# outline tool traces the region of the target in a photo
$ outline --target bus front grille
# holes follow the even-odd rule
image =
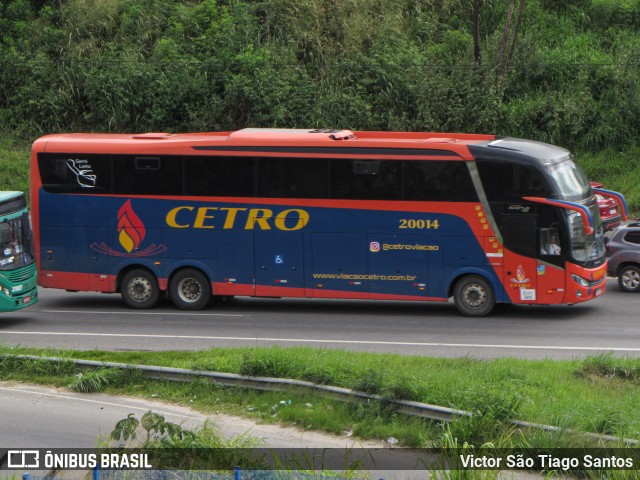
[[[21,282],[33,277],[36,273],[36,264],[34,263],[26,267],[8,273],[8,279],[12,282]]]

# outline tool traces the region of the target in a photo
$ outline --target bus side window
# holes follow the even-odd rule
[[[171,156],[158,157],[144,156],[124,156],[113,156],[113,192],[119,194],[164,195],[182,195],[182,158]]]
[[[0,246],[4,246],[9,244],[11,241],[12,236],[11,233],[11,229],[7,221],[3,221],[5,222],[0,223]]]
[[[561,255],[561,249],[559,237],[558,230],[557,228],[541,228],[540,231],[540,255]]]
[[[521,201],[523,196],[547,196],[552,193],[542,174],[537,170],[529,166],[513,164],[497,161],[479,161],[477,164],[481,179],[489,202],[508,202]]]
[[[84,194],[109,193],[111,188],[111,156],[94,154],[89,155],[81,154],[60,154],[38,153],[38,163],[44,191],[55,193],[77,193]]]

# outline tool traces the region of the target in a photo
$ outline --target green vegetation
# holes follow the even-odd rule
[[[220,411],[248,416],[266,422],[276,421],[341,434],[346,431],[362,438],[398,438],[403,445],[426,446],[441,444],[446,433],[459,441],[479,445],[489,441],[521,446],[552,447],[588,445],[594,441],[576,432],[590,432],[640,440],[640,418],[637,414],[637,404],[640,393],[640,360],[605,355],[570,361],[532,361],[511,359],[479,360],[469,358],[444,359],[299,348],[230,348],[191,352],[135,352],[63,351],[5,347],[0,350],[0,379],[26,381],[74,388],[81,391],[101,391],[152,398],[188,405],[206,412]],[[323,397],[308,391],[292,389],[286,392],[263,392],[225,387],[203,379],[188,383],[148,380],[133,371],[106,369],[82,371],[70,362],[56,363],[15,359],[17,353],[126,363],[297,379],[373,393],[387,399],[412,400],[469,411],[474,414],[472,419],[461,418],[444,428],[436,423],[400,414],[389,401],[350,403]],[[516,430],[511,419],[558,426],[568,430],[561,433]]]
[[[7,135],[0,135],[0,190],[5,191],[22,191],[29,195],[29,145],[25,142],[20,142],[15,139]]]
[[[526,1],[510,62],[505,66],[500,49],[509,3],[480,0],[480,64],[473,54],[473,15],[469,1],[353,0],[336,2],[332,0],[207,0],[203,1],[97,0],[10,0],[0,8],[0,87],[0,118],[4,128],[29,137],[55,131],[226,130],[247,126],[314,127],[330,126],[359,129],[495,132],[542,140],[580,150],[598,150],[633,143],[640,132],[640,80],[638,60],[640,1],[615,2],[610,0]]]
[[[634,211],[640,210],[638,144],[640,133],[640,1],[574,0],[567,2],[528,0],[523,10],[511,56],[506,60],[500,49],[510,2],[479,0],[479,57],[474,52],[472,3],[467,1],[363,0],[206,0],[202,1],[136,0],[9,0],[0,5],[0,130],[6,135],[0,142],[2,174],[15,162],[22,164],[24,147],[41,134],[69,131],[209,131],[256,127],[334,127],[351,129],[482,132],[530,138],[561,145],[575,151],[590,177],[626,194]],[[3,182],[24,190],[21,177],[1,176]]]
[[[177,451],[205,452],[200,460],[200,465],[205,464],[210,470],[233,470],[235,466],[242,464],[246,467],[260,468],[264,466],[261,458],[254,459],[250,454],[252,448],[257,447],[259,440],[245,435],[228,440],[221,439],[214,426],[209,422],[194,430],[188,430],[177,424],[166,420],[163,415],[148,410],[139,420],[134,414],[130,414],[116,424],[110,436],[111,441],[116,441],[117,447],[133,447],[153,451],[156,461],[183,470],[192,470],[189,455],[183,456]]]

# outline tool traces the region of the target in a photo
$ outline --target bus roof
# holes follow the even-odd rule
[[[480,143],[469,147],[475,158],[481,160],[485,159],[494,160],[502,158],[507,158],[512,161],[517,158],[523,161],[528,161],[535,159],[544,163],[552,164],[566,160],[570,156],[570,152],[566,149],[561,147],[537,141],[508,137],[500,137],[488,142]]]
[[[0,202],[3,202],[17,198],[18,198],[24,195],[24,193],[19,191],[0,191]]]
[[[138,134],[97,134],[85,133],[55,134],[42,137],[34,142],[33,152],[68,153],[147,154],[187,155],[206,150],[238,151],[245,147],[264,147],[276,152],[277,147],[329,148],[334,155],[344,148],[352,153],[359,149],[402,149],[439,151],[452,153],[454,158],[469,160],[476,159],[519,158],[526,162],[535,159],[553,163],[566,159],[570,154],[566,149],[545,143],[515,138],[483,134],[415,132],[358,131],[323,129],[247,128],[235,131],[192,133],[177,133],[153,132]]]
[[[493,135],[450,133],[360,131],[321,129],[310,130],[306,129],[246,128],[238,131],[175,134],[154,132],[139,134],[94,134],[80,133],[47,135],[34,142],[33,152],[83,153],[97,153],[97,148],[102,153],[139,153],[155,151],[170,154],[186,154],[187,149],[191,153],[191,149],[204,149],[208,146],[217,148],[250,146],[285,147],[298,146],[343,148],[403,148],[436,150],[454,152],[461,158],[471,159],[467,146],[481,142],[489,142],[497,138]]]
[[[23,192],[17,191],[0,191],[0,216],[12,215],[23,210],[27,207],[26,198]]]

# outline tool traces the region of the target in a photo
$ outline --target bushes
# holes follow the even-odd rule
[[[446,130],[514,135],[557,143],[570,148],[595,150],[633,143],[640,133],[640,37],[636,32],[640,1],[574,0],[560,4],[544,0],[528,0],[510,74],[504,78],[493,69],[507,7],[501,2],[482,2],[481,23],[484,66],[473,63],[470,12],[463,1],[429,2],[394,0],[381,4],[372,0],[285,2],[281,0],[205,0],[200,2],[133,0],[70,0],[55,2],[12,0],[0,7],[0,118],[5,128],[29,137],[56,131],[205,131],[257,127],[328,127],[379,130]]]

